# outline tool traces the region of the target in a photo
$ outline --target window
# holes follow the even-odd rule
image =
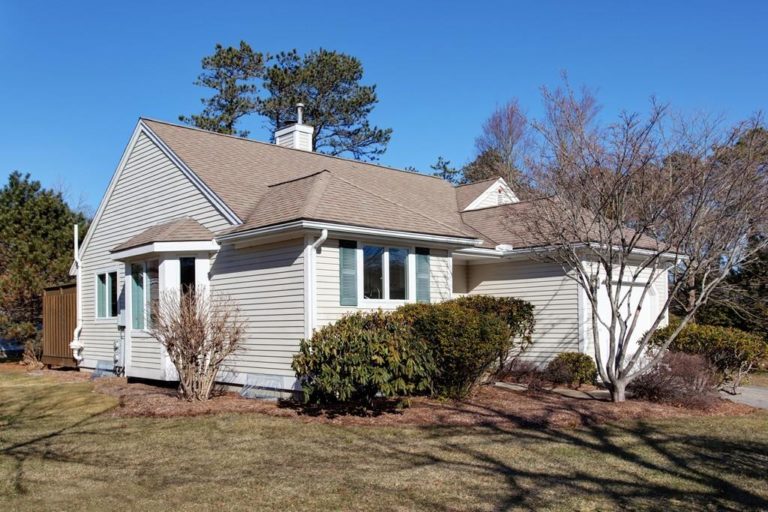
[[[96,283],[97,289],[97,318],[112,318],[117,317],[119,304],[118,303],[118,281],[117,272],[106,273],[98,274]]]
[[[132,320],[131,325],[133,329],[145,329],[147,325],[146,317],[151,316],[154,303],[158,298],[159,286],[158,260],[151,260],[143,263],[135,263],[131,265],[131,298]]]
[[[366,245],[362,247],[363,259],[363,298],[367,300],[406,300],[408,296],[408,249],[400,248]]]
[[[364,262],[363,271],[363,297],[366,299],[384,299],[384,285],[383,268],[384,248],[372,246],[363,246],[363,253]]]
[[[194,295],[196,286],[195,263],[195,257],[182,257],[180,260],[180,284],[182,293],[186,294],[190,293]]]
[[[145,285],[144,264],[131,264],[131,303],[132,323],[131,325],[133,329],[143,329],[145,325]]]
[[[392,300],[406,300],[407,296],[407,278],[408,250],[399,248],[389,248],[389,298]]]

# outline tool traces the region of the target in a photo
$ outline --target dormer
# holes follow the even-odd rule
[[[456,189],[458,205],[460,211],[468,211],[514,203],[520,202],[518,198],[511,189],[503,178],[498,177],[475,183],[460,186]]]

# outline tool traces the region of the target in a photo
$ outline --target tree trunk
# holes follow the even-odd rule
[[[617,381],[612,384],[610,388],[611,400],[614,402],[624,402],[626,399],[625,390],[626,392],[626,383],[623,379]]]

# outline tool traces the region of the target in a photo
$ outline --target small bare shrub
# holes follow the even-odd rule
[[[714,372],[704,357],[700,355],[669,351],[663,357],[660,363],[652,369],[634,380],[629,388],[636,398],[693,408],[706,409],[712,407],[718,399],[716,388],[718,383]]]
[[[245,337],[245,323],[240,317],[240,311],[231,299],[224,297],[214,297],[209,295],[206,288],[200,287],[192,293],[165,292],[153,307],[150,332],[166,350],[179,375],[179,389],[181,397],[187,400],[206,400],[210,398],[217,375],[225,359],[240,349]]]
[[[28,340],[25,344],[22,359],[22,363],[30,370],[40,370],[44,365],[42,362],[42,354],[43,350],[41,337],[39,335],[34,338]]]
[[[535,364],[529,361],[524,361],[518,358],[516,358],[504,366],[498,373],[498,377],[500,380],[524,384],[528,384],[532,379],[540,377],[540,371]]]

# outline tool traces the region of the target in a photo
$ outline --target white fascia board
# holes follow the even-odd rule
[[[217,240],[222,243],[232,243],[246,239],[276,234],[292,230],[321,230],[326,229],[332,234],[348,234],[371,237],[417,241],[455,246],[474,246],[481,245],[484,241],[477,239],[456,237],[389,230],[313,221],[306,221],[300,220],[263,228],[259,228],[245,232],[219,236]]]
[[[529,254],[555,252],[561,248],[557,245],[551,245],[547,246],[540,246],[515,249],[508,251],[498,251],[502,257],[511,258],[530,255]],[[661,260],[670,261],[683,261],[689,259],[685,255],[668,252],[660,253]],[[657,251],[637,248],[632,251],[632,255],[649,256],[657,253]],[[575,243],[573,247],[579,249],[587,250],[587,247],[594,246],[599,248],[599,244]],[[616,245],[615,250],[622,249]]]
[[[476,248],[464,248],[456,250],[455,254],[459,255],[463,255],[476,257],[489,258],[494,258],[498,259],[504,256],[503,252],[494,249]]]
[[[242,224],[242,221],[204,182],[179,159],[158,136],[140,119],[137,124],[115,170],[105,193],[102,198],[84,239],[80,246],[79,256],[81,260],[97,227],[110,198],[133,150],[141,134],[144,133],[181,171],[231,224],[235,225]],[[69,270],[70,276],[74,276],[76,271],[74,261]]]
[[[217,252],[220,246],[214,241],[187,241],[185,242],[156,242],[112,253],[112,260],[121,261],[155,254],[170,253],[199,252]]]
[[[499,178],[492,183],[489,187],[467,206],[462,211],[469,211],[481,208],[483,203],[489,195],[496,194],[499,187],[502,187],[504,194],[510,199],[510,203],[504,203],[506,204],[510,204],[519,202],[519,199],[511,189],[503,178]]]
[[[507,251],[502,251],[494,249],[476,248],[469,248],[459,249],[454,253],[462,255],[491,258],[499,258],[512,259],[522,257],[527,257],[532,254],[539,253],[554,252],[560,248],[557,246],[541,246],[535,247],[515,249]],[[683,255],[676,255],[673,253],[662,253],[661,256],[663,260],[674,261],[684,260],[688,258]],[[653,255],[655,251],[640,249],[635,249],[631,254],[644,255]],[[580,246],[586,248],[587,244],[577,244],[576,247]]]

